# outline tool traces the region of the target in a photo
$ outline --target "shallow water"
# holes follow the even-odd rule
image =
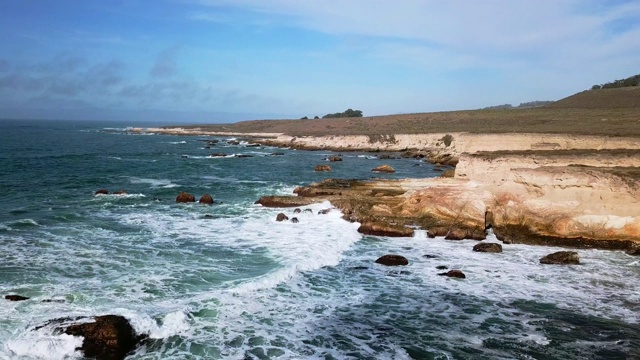
[[[579,250],[583,265],[562,267],[539,265],[539,258],[557,248],[505,245],[503,254],[474,253],[471,249],[476,242],[428,239],[421,230],[412,239],[363,236],[356,231],[358,225],[343,221],[338,211],[317,215],[328,203],[311,205],[312,213],[297,214],[300,224],[274,221],[279,210],[253,204],[261,195],[290,194],[295,187],[328,177],[368,179],[374,166],[389,162],[398,172],[376,176],[388,178],[427,177],[439,175],[431,165],[411,159],[380,161],[365,153],[343,153],[344,162],[332,162],[333,173],[314,173],[312,169],[331,153],[227,145],[224,140],[207,150],[201,137],[129,135],[125,130],[130,124],[0,121],[0,294],[20,294],[32,298],[23,302],[0,301],[0,359],[66,359],[80,357],[75,351],[79,339],[53,334],[51,328],[33,329],[53,318],[81,315],[119,314],[127,317],[136,329],[152,338],[128,359],[304,359],[625,359],[640,358],[640,261],[621,252]],[[175,204],[175,197],[179,191],[213,195],[216,205]],[[411,261],[408,267],[387,268],[372,262],[385,253],[403,254]],[[468,278],[460,280],[437,276],[439,264],[464,271]],[[125,189],[129,195],[93,196],[99,188]],[[254,155],[249,158],[207,156],[214,152]],[[270,156],[274,152],[284,152],[285,156]],[[44,303],[44,298],[63,301]],[[283,211],[292,217],[292,208]]]

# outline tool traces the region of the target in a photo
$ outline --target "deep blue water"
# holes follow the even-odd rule
[[[128,134],[125,123],[0,120],[0,295],[17,294],[32,297],[25,302],[0,301],[0,359],[75,359],[77,340],[33,328],[53,318],[78,315],[120,314],[126,316],[138,331],[148,334],[152,340],[132,354],[130,359],[308,359],[640,359],[640,266],[638,260],[619,252],[580,250],[583,265],[559,268],[539,265],[538,259],[555,248],[508,245],[503,254],[481,254],[470,251],[475,241],[448,242],[441,238],[429,239],[419,230],[415,237],[395,239],[360,235],[337,211],[316,215],[331,204],[312,204],[313,214],[299,215],[300,223],[274,221],[280,210],[291,216],[292,209],[267,209],[253,203],[262,195],[289,194],[297,186],[331,177],[368,179],[372,168],[387,162],[398,172],[376,176],[388,178],[431,177],[439,175],[430,164],[411,159],[381,161],[366,153],[342,153],[344,161],[332,163],[333,173],[315,173],[312,169],[331,153],[229,145],[226,138],[206,150],[208,138]],[[181,191],[213,195],[216,205],[175,204],[175,196]],[[381,267],[372,261],[388,252],[407,256],[411,264],[401,270]],[[438,264],[465,270],[467,280],[438,277]],[[93,196],[96,189],[125,190],[127,195]],[[212,152],[253,155],[248,158],[209,158]],[[62,301],[42,303],[45,298]]]

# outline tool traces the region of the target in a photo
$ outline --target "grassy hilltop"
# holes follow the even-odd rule
[[[261,120],[247,121],[231,124],[182,126],[202,128],[213,131],[285,133],[291,135],[354,135],[438,133],[443,132],[504,133],[518,132],[621,136],[640,136],[640,86],[594,89],[581,92],[542,107],[535,108],[489,109],[407,114],[352,118],[332,118],[305,120]]]

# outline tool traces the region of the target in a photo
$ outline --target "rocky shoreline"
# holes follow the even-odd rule
[[[392,135],[309,136],[297,137],[281,134],[212,133],[196,129],[158,128],[145,131],[167,134],[251,137],[252,142],[272,146],[311,150],[362,151],[400,151],[406,156],[423,157],[431,162],[455,166],[454,177],[448,178],[361,181],[357,180],[331,179],[299,188],[290,196],[266,196],[257,201],[264,206],[278,207],[297,206],[328,200],[343,213],[346,220],[361,222],[361,233],[388,236],[411,236],[414,228],[426,229],[430,236],[444,236],[448,239],[484,239],[490,229],[503,243],[520,243],[569,247],[625,250],[636,254],[640,245],[640,143],[636,138],[581,135],[543,134],[476,134],[471,133]]]

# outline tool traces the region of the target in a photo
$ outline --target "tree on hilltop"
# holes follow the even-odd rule
[[[591,90],[606,89],[611,88],[618,88],[629,87],[640,86],[640,74],[626,78],[618,80],[600,85],[593,85]]]
[[[321,118],[345,118],[362,117],[364,113],[360,110],[354,110],[349,108],[346,111],[339,113],[326,114]]]

